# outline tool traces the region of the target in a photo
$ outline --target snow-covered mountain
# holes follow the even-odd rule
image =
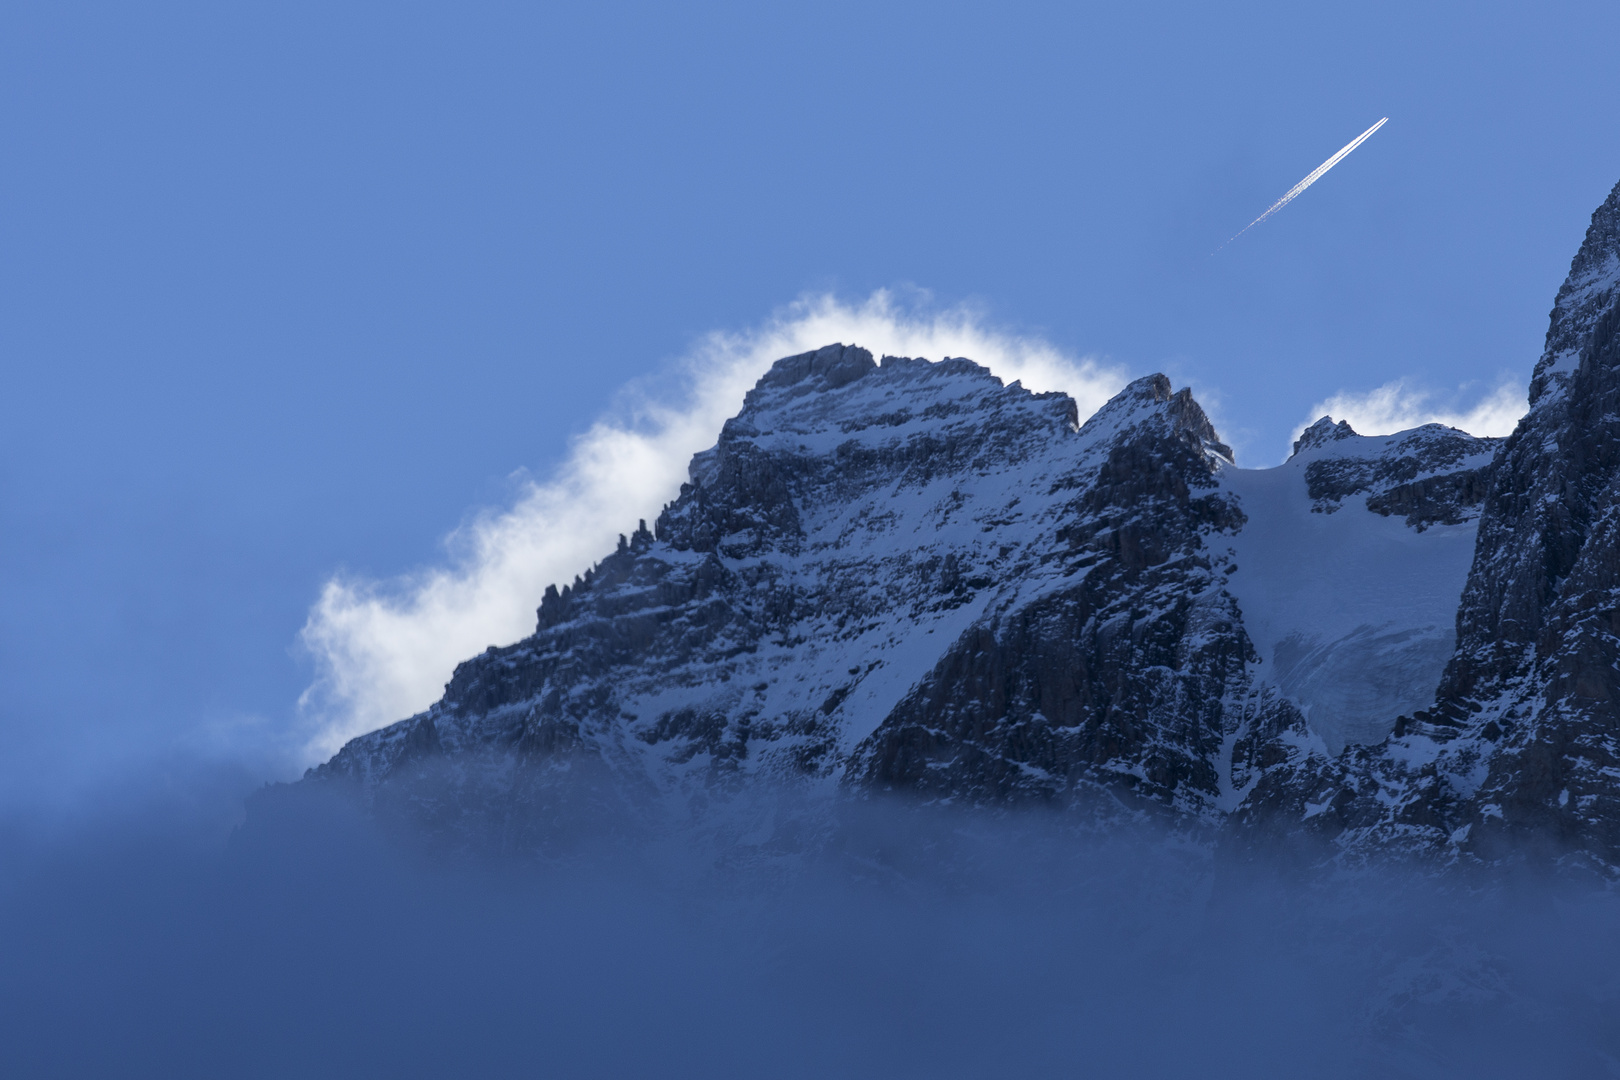
[[[507,843],[540,845],[564,823],[594,817],[702,823],[747,792],[793,789],[814,802],[884,790],[966,803],[1042,802],[1103,814],[1157,815],[1250,838],[1313,837],[1347,858],[1393,846],[1444,860],[1500,857],[1502,838],[1536,836],[1607,869],[1620,864],[1620,774],[1615,755],[1620,579],[1620,347],[1613,343],[1620,264],[1620,187],[1601,208],[1558,301],[1527,418],[1509,440],[1485,440],[1437,425],[1370,438],[1323,417],[1277,469],[1239,469],[1197,403],[1158,374],[1134,382],[1082,425],[1070,398],[1007,386],[970,360],[882,357],[842,344],[778,361],[692,467],[681,496],[570,585],[546,590],[534,635],[463,663],[430,711],[352,741],[309,780],[357,782],[368,797],[438,831],[497,823]]]

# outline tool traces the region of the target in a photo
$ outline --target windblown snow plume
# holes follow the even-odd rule
[[[709,334],[679,363],[676,393],[656,396],[637,386],[628,387],[619,406],[575,440],[569,456],[553,475],[532,482],[512,507],[484,514],[447,538],[448,562],[386,583],[339,577],[327,582],[300,638],[317,660],[317,679],[300,700],[309,729],[305,753],[310,760],[324,759],[350,738],[424,709],[438,697],[455,664],[492,644],[512,642],[533,631],[536,607],[546,585],[570,579],[614,548],[618,534],[632,532],[641,518],[651,520],[678,491],[692,454],[712,444],[723,422],[739,409],[744,395],[774,360],[839,341],[864,346],[874,353],[927,357],[966,356],[1034,390],[1064,390],[1074,397],[1084,419],[1125,383],[1124,373],[1091,360],[1067,357],[1045,341],[991,330],[970,309],[906,310],[885,290],[858,304],[846,304],[828,295],[802,299],[750,332]]]
[[[1361,394],[1342,391],[1313,406],[1308,419],[1294,430],[1289,442],[1293,442],[1312,422],[1323,416],[1346,421],[1361,435],[1385,435],[1431,423],[1454,427],[1479,437],[1502,437],[1510,434],[1527,409],[1527,388],[1523,383],[1513,380],[1504,381],[1470,407],[1461,407],[1455,403],[1461,392],[1453,396],[1451,404],[1440,401],[1435,393],[1417,388],[1404,379],[1398,379]]]

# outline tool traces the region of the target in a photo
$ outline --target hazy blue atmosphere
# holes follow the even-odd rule
[[[1063,1072],[1090,1045],[1102,1076],[1295,1067],[1377,1026],[1354,1010],[1408,934],[1497,958],[1527,987],[1495,1029],[1482,1015],[1429,1017],[1423,1040],[1511,1076],[1557,1055],[1558,1075],[1613,1075],[1613,911],[1534,888],[1487,911],[1438,892],[1412,898],[1411,922],[1365,912],[1387,888],[1373,879],[1270,920],[1273,885],[1242,879],[1233,888],[1257,906],[1209,907],[1210,868],[1132,867],[1117,852],[1022,880],[990,872],[937,890],[829,870],[792,906],[759,900],[760,882],[670,882],[632,858],[560,882],[419,866],[328,810],[275,818],[227,848],[245,792],[301,773],[342,690],[319,649],[322,599],[335,581],[394,597],[467,558],[468,527],[505,513],[561,468],[597,423],[662,394],[700,418],[684,370],[717,331],[769,343],[771,326],[844,326],[881,289],[901,321],[964,320],[989,340],[1036,346],[1102,387],[1157,370],[1192,388],[1244,465],[1275,463],[1322,402],[1398,399],[1393,416],[1462,417],[1522,394],[1573,251],[1620,172],[1614,128],[1616,5],[845,4],[21,4],[0,11],[0,710],[0,922],[0,1005],[27,1044],[28,1075],[263,1075],[451,1075],[467,1031],[483,1034],[474,1075],[532,1075],[533,1054],[554,1053],[559,1075],[760,1075]],[[1330,154],[1385,115],[1386,126],[1287,209],[1211,254]],[[591,527],[623,532],[657,510],[657,484],[597,506]],[[1109,930],[1167,882],[1195,882],[1129,932]],[[1250,1041],[1253,1016],[1281,1010],[1277,1043]],[[841,975],[864,964],[882,975],[848,999]],[[1264,952],[1282,922],[1293,940],[1332,944]],[[1001,1017],[1002,987],[1041,1009]],[[1018,838],[1039,862],[1055,843],[1040,830]],[[1193,945],[1156,928],[1216,925]],[[1016,909],[1031,935],[996,944]],[[1355,1073],[1339,1055],[1300,1074]],[[535,574],[572,574],[555,550]],[[1019,952],[1035,936],[1058,952]]]
[[[1502,887],[1372,871],[1307,888],[1274,865],[1237,865],[1143,829],[1089,837],[1053,820],[856,807],[837,842],[784,877],[770,864],[728,868],[699,846],[602,842],[612,826],[571,854],[541,864],[435,860],[392,844],[320,792],[281,792],[280,806],[260,807],[225,851],[176,845],[172,823],[149,818],[68,843],[0,848],[12,872],[0,895],[0,1033],[12,1075],[35,1077],[834,1077],[1208,1077],[1589,1078],[1615,1076],[1620,922],[1614,897],[1512,878]]]

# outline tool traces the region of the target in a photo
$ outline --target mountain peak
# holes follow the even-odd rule
[[[1324,415],[1306,429],[1293,444],[1292,455],[1298,455],[1302,451],[1326,445],[1343,439],[1358,436],[1347,420],[1342,420],[1335,423],[1331,416]]]
[[[861,378],[876,367],[870,350],[857,346],[834,343],[818,349],[777,360],[759,381],[754,389],[760,392],[791,387],[802,387],[801,392],[812,392],[839,388]]]
[[[1584,242],[1573,259],[1568,276],[1558,292],[1552,312],[1543,355],[1535,368],[1529,391],[1529,404],[1534,408],[1547,393],[1561,389],[1580,364],[1583,353],[1594,347],[1594,335],[1602,330],[1601,325],[1620,299],[1620,184],[1616,185],[1604,202],[1594,211]]]

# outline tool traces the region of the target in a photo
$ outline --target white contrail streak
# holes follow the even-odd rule
[[[1221,245],[1222,248],[1282,208],[1309,187],[1387,122],[1388,116],[1381,119],[1351,142],[1341,149],[1292,188],[1274,204],[1237,234]]]

